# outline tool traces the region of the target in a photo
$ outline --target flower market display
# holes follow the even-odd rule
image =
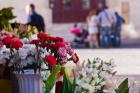
[[[79,59],[77,55],[73,50],[68,42],[64,41],[64,39],[60,37],[54,37],[47,35],[49,34],[42,33],[38,33],[37,36],[37,38],[30,41],[28,43],[24,44],[23,40],[20,39],[16,37],[7,35],[7,36],[2,39],[3,47],[2,45],[0,53],[1,57],[1,64],[8,66],[9,66],[10,70],[14,73],[22,74],[26,74],[26,70],[33,69],[34,71],[35,72],[29,74],[38,74],[42,72],[43,72],[43,70],[49,71],[50,75],[55,75],[54,81],[53,84],[54,84],[57,78],[57,76],[61,71],[62,68],[67,62],[72,61],[75,63],[76,63],[80,60]],[[42,65],[45,65],[45,68],[43,69]],[[58,70],[54,72],[55,69],[57,69]],[[53,86],[54,85],[50,86],[53,87]],[[51,87],[50,91],[52,89]],[[48,77],[49,79],[49,74]],[[47,93],[49,93],[48,91]]]
[[[77,54],[71,47],[70,43],[65,41],[63,37],[52,36],[48,34],[40,32],[41,33],[35,33],[37,32],[35,27],[24,25],[22,24],[15,28],[12,28],[9,22],[11,19],[15,18],[15,17],[12,12],[13,8],[9,7],[11,8],[5,8],[1,10],[0,11],[0,67],[0,82],[2,81],[4,85],[9,84],[9,88],[6,89],[9,90],[14,91],[13,93],[108,93],[108,86],[111,87],[107,82],[107,80],[111,79],[114,74],[115,76],[114,66],[115,68],[114,62],[110,61],[108,62],[104,61],[99,58],[96,58],[92,61],[88,60],[88,62],[83,62],[81,67],[80,65],[79,58]],[[129,93],[128,83],[128,79],[126,79],[116,90],[115,88],[115,93]],[[71,69],[66,66],[66,64],[70,62],[71,62],[75,64],[75,68]],[[71,74],[72,78],[68,75],[68,71],[72,72]],[[12,92],[5,92],[7,93],[11,93]],[[5,81],[5,80],[9,80],[10,81]],[[10,87],[10,83],[12,87]]]

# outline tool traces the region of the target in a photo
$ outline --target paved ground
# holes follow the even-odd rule
[[[88,58],[92,60],[94,58],[98,57],[108,61],[108,60],[112,59],[114,60],[116,65],[117,65],[116,70],[119,72],[116,74],[127,75],[140,75],[140,49],[131,49],[127,48],[129,49],[85,49],[75,50],[78,54],[80,58],[81,61],[88,59]]]

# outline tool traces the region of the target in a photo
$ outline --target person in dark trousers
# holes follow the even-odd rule
[[[28,20],[28,24],[32,26],[35,26],[39,32],[45,32],[45,25],[43,17],[36,12],[35,9],[35,5],[34,4],[30,4],[29,7],[29,13]]]
[[[122,24],[125,23],[125,19],[124,21],[123,17],[122,17],[117,13],[119,12],[115,12],[116,20],[116,22],[114,34],[114,45],[112,46],[116,47],[120,47],[121,45],[121,34]]]

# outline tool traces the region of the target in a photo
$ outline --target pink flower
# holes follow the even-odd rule
[[[71,55],[74,53],[73,49],[71,48],[70,43],[66,42],[65,43],[65,47],[67,51],[68,54]]]
[[[60,49],[59,47],[58,52],[62,60],[63,65],[65,63],[67,63],[67,50],[63,47],[61,48]]]

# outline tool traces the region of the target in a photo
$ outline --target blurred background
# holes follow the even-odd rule
[[[107,5],[111,11],[115,12],[116,11],[126,20],[125,24],[123,24],[121,33],[122,35],[122,47],[133,47],[137,48],[140,47],[140,26],[139,22],[140,18],[140,13],[138,12],[140,7],[139,5],[140,1],[138,0],[132,0],[134,1],[128,0],[84,0],[26,0],[22,1],[16,0],[1,0],[0,7],[0,8],[7,7],[9,6],[14,7],[14,12],[17,17],[17,18],[13,20],[13,22],[26,23],[27,21],[27,16],[25,12],[25,8],[28,4],[32,3],[35,4],[36,8],[36,11],[41,14],[44,18],[46,26],[46,31],[51,34],[64,37],[66,40],[71,41],[72,41],[74,37],[71,33],[70,31],[74,24],[76,23],[79,25],[86,22],[86,18],[89,12],[89,11],[94,9],[96,10],[100,7]]]
[[[88,15],[91,10],[97,10],[102,7],[107,6],[109,7],[110,11],[115,12],[117,11],[120,15],[124,18],[125,22],[122,26],[121,37],[121,41],[122,43],[120,47],[114,48],[113,47],[104,49],[100,48],[96,49],[97,48],[92,48],[92,49],[81,44],[75,45],[73,46],[76,50],[82,60],[88,58],[92,59],[94,57],[100,57],[108,60],[113,58],[115,61],[117,65],[117,69],[119,74],[140,74],[138,71],[140,70],[140,61],[139,63],[140,57],[140,22],[139,24],[140,18],[140,13],[138,12],[140,8],[140,0],[21,0],[0,0],[1,1],[0,5],[0,9],[5,7],[9,7],[10,6],[14,8],[14,13],[17,17],[11,22],[23,23],[23,24],[27,23],[27,19],[28,19],[26,14],[25,9],[28,4],[33,3],[36,7],[36,11],[43,16],[46,26],[46,33],[49,33],[53,35],[64,37],[67,41],[72,42],[75,37],[71,32],[71,30],[76,23],[79,28],[82,28],[84,23],[86,23],[86,19]]]

